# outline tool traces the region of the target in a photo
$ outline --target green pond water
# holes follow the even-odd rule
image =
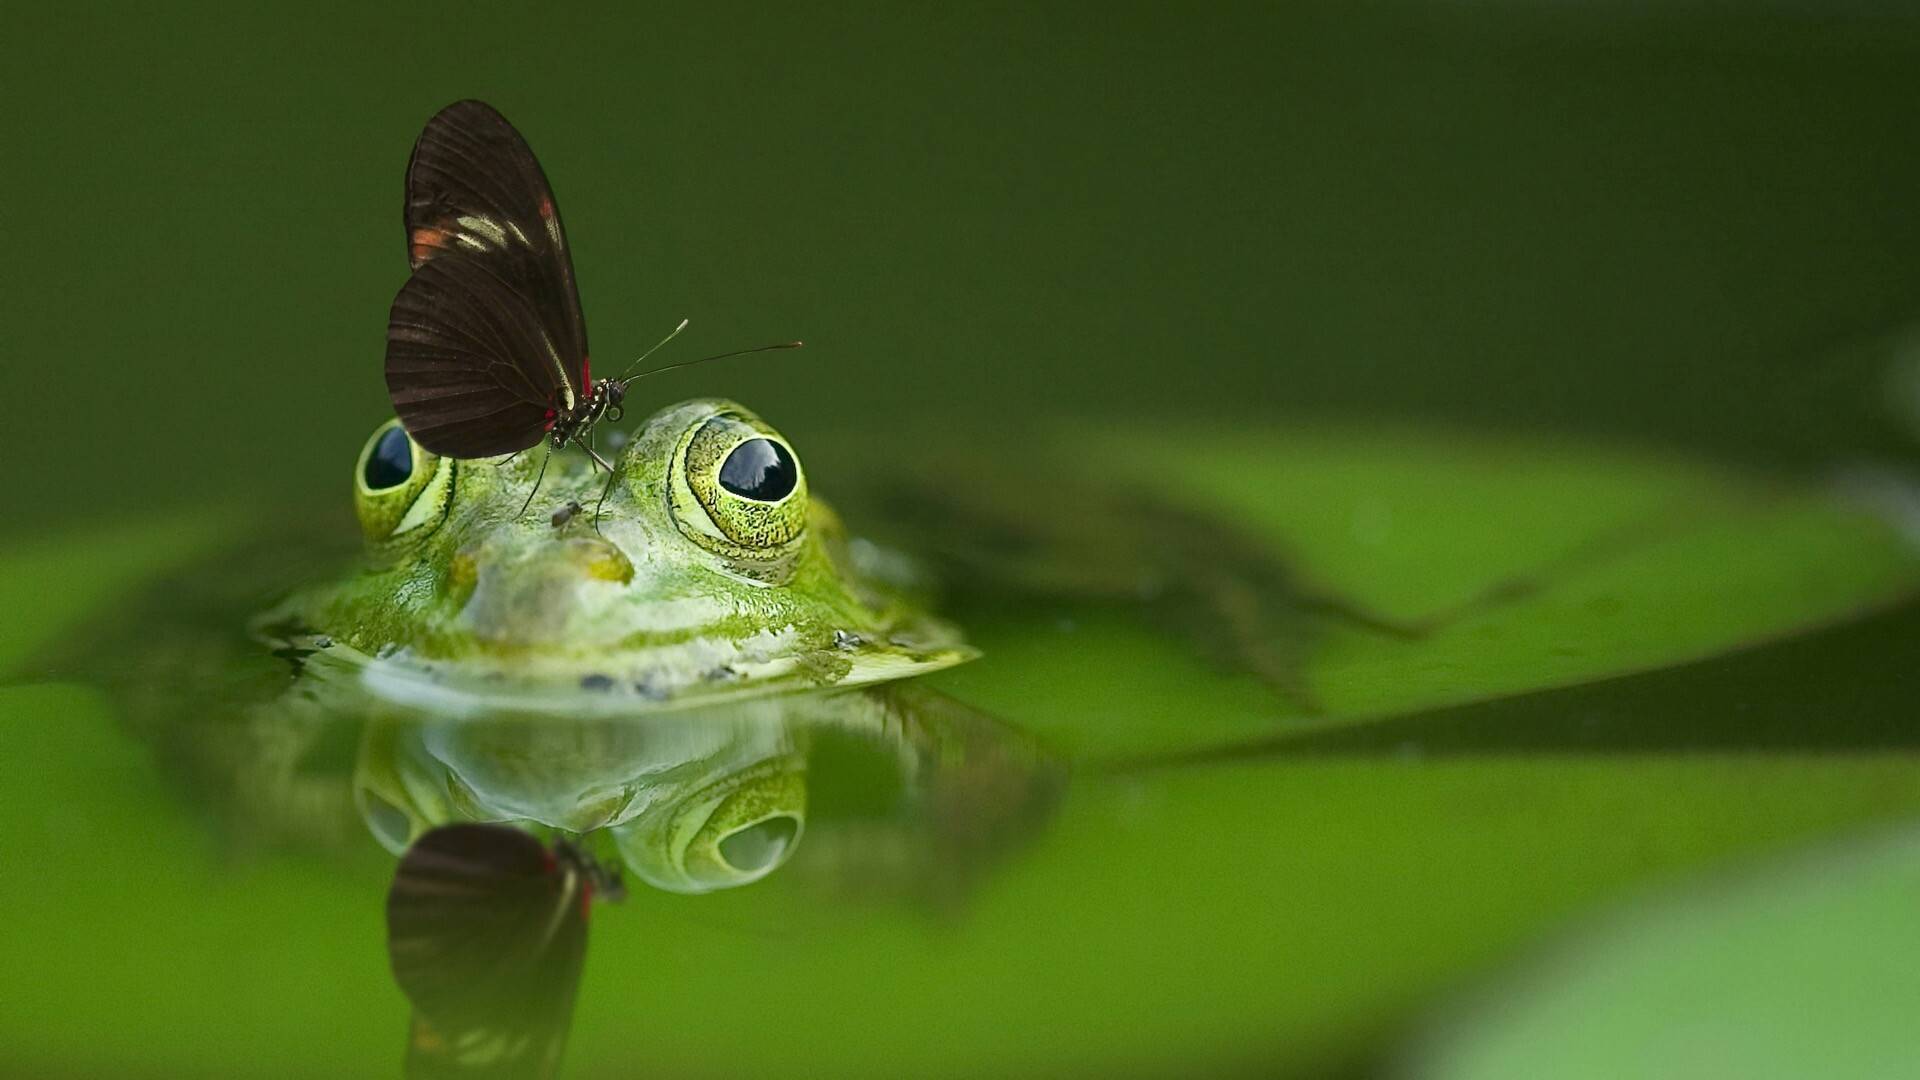
[[[13,514],[0,524],[0,935],[0,1074],[29,1076],[398,1075],[412,1007],[391,973],[384,902],[408,835],[442,819],[623,820],[586,840],[627,882],[625,901],[593,905],[564,1075],[1801,1075],[1823,1066],[1899,1076],[1920,991],[1911,903],[1920,802],[1920,550],[1914,543],[1920,366],[1905,329],[1920,306],[1920,148],[1905,99],[1920,23],[1895,10],[1501,4],[1174,12],[633,12],[0,16],[21,51],[4,78],[10,259],[3,275]],[[700,351],[802,336],[803,353],[649,379],[650,404],[726,393],[778,424],[853,531],[917,557],[981,659],[903,685],[642,715],[453,718],[380,700],[321,653],[272,652],[248,627],[286,589],[346,574],[358,546],[347,482],[361,441],[388,413],[378,369],[386,307],[405,272],[397,209],[406,149],[427,114],[463,95],[499,104],[537,148],[565,208],[596,356],[627,357],[686,315]],[[748,780],[796,821],[731,849],[757,880],[696,893],[644,807]],[[979,508],[1048,526],[1031,536],[929,529],[922,507]]]

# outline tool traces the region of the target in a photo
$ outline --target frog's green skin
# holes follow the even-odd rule
[[[354,472],[355,500],[368,548],[367,566],[348,580],[298,593],[263,621],[269,638],[313,643],[371,661],[367,678],[393,698],[453,708],[538,705],[552,711],[630,710],[796,689],[858,685],[905,677],[959,663],[974,655],[951,630],[857,567],[833,511],[809,494],[803,470],[790,494],[775,503],[742,498],[717,482],[729,451],[751,438],[785,441],[760,419],[732,402],[708,399],[677,404],[653,416],[615,459],[612,483],[573,455],[555,456],[540,477],[543,450],[498,459],[458,460],[436,457],[408,439],[411,466],[404,481],[370,489],[367,462],[395,422],[376,430]],[[571,502],[584,508],[570,516],[554,512]]]

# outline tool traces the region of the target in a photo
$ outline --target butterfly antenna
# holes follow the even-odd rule
[[[675,328],[655,345],[647,350],[628,367],[629,373],[644,361],[679,335],[689,323],[689,319],[683,318]],[[620,379],[613,380],[623,386],[638,375],[623,375]]]
[[[804,343],[797,340],[737,350],[655,368],[618,380],[623,388],[631,382],[646,376],[685,368],[710,361],[769,351],[795,349],[802,347]]]

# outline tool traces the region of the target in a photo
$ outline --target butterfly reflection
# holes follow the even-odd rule
[[[556,1074],[566,1042],[586,950],[588,917],[595,897],[618,900],[625,894],[618,877],[568,840],[546,846],[525,831],[503,825],[466,823],[436,827],[420,835],[400,860],[387,901],[388,947],[394,977],[414,1009],[405,1063],[408,1077],[550,1077]]]

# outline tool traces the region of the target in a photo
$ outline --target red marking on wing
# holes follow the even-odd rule
[[[415,267],[433,257],[434,253],[446,248],[449,234],[445,229],[437,226],[415,228],[410,239],[410,256]]]
[[[554,206],[551,198],[547,196],[543,196],[538,208],[538,214],[544,220],[551,221],[554,216]]]
[[[544,428],[550,430],[556,421],[557,415],[557,411],[549,407],[545,414]]]
[[[591,388],[592,380],[590,370],[590,357],[584,355],[582,359],[581,376],[581,386],[583,390]]]

